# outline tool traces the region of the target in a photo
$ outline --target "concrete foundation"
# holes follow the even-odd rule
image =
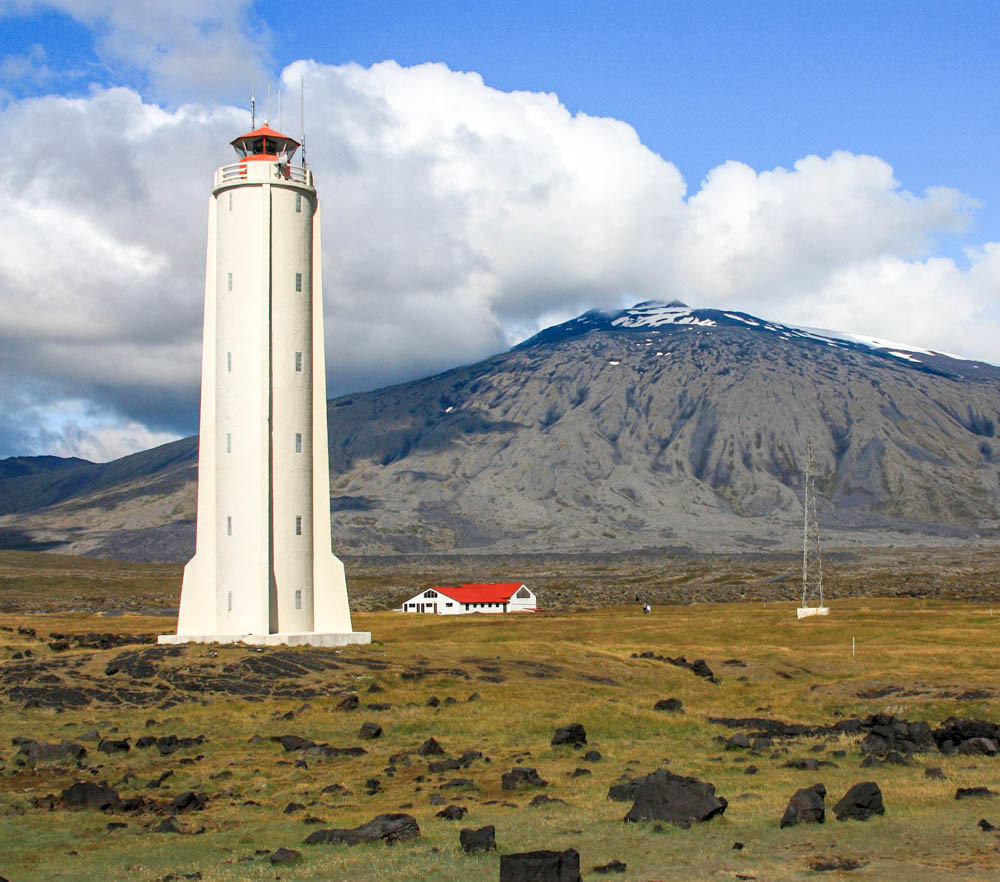
[[[800,619],[807,617],[820,615],[825,616],[829,614],[829,607],[801,607],[797,609],[797,618]]]
[[[216,643],[224,644],[241,643],[250,645],[273,646],[281,645],[296,646],[303,645],[323,647],[334,647],[355,644],[371,644],[371,632],[316,633],[310,632],[294,633],[251,634],[235,635],[188,635],[172,634],[158,635],[157,644]]]

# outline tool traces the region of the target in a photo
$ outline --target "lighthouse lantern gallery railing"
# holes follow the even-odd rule
[[[264,161],[235,163],[218,168],[215,173],[215,186],[241,181],[254,180],[288,181],[313,187],[313,175],[311,171],[303,166]]]

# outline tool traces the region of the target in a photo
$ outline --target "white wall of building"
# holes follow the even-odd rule
[[[535,595],[523,585],[507,603],[495,602],[466,603],[458,601],[435,589],[427,589],[404,602],[401,607],[402,612],[449,615],[480,613],[487,614],[534,610],[536,604]]]

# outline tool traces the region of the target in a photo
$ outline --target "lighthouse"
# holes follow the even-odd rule
[[[158,637],[160,643],[232,642],[334,646],[370,642],[369,632],[353,632],[343,564],[332,552],[319,207],[312,171],[292,162],[300,143],[265,124],[233,140],[237,162],[217,168],[209,204],[205,292],[195,557],[184,568],[177,633]]]

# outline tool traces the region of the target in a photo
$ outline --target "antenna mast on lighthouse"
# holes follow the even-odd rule
[[[255,71],[253,66],[251,66],[251,100],[250,104],[251,114],[251,130],[256,129],[255,116],[255,98],[254,75]]]
[[[304,76],[300,76],[300,130],[301,158],[303,167],[308,167],[308,163],[306,159],[306,142],[304,118]]]

